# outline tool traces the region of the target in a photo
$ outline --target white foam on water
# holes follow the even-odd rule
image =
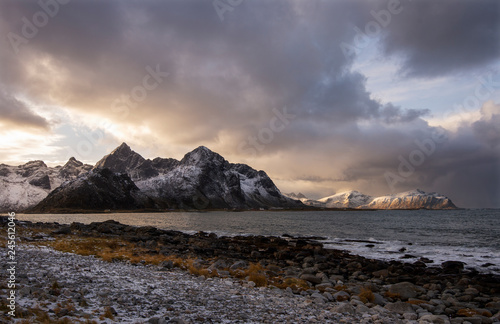
[[[417,261],[421,258],[427,258],[434,262],[426,264],[429,266],[437,266],[446,261],[460,261],[466,263],[465,267],[473,268],[482,273],[487,273],[500,274],[500,252],[486,248],[474,247],[431,245],[416,243],[410,245],[406,242],[398,241],[381,241],[371,238],[367,240],[362,240],[339,238],[333,238],[323,242],[325,248],[344,250],[350,253],[373,259],[386,260],[397,260],[412,263]],[[493,264],[484,268],[485,264]],[[405,255],[409,257],[404,259]]]

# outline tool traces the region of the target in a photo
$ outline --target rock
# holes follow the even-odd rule
[[[477,289],[473,288],[467,288],[464,290],[464,294],[475,296],[478,296],[479,295],[479,291]]]
[[[419,323],[423,323],[428,322],[438,324],[451,324],[450,321],[447,316],[443,315],[424,315],[419,319]]]
[[[248,267],[248,263],[245,261],[241,260],[236,262],[232,265],[231,264],[230,270],[235,271],[233,270],[242,269],[246,269]]]
[[[404,313],[403,316],[405,319],[410,320],[417,320],[418,316],[416,313]]]
[[[384,306],[387,302],[387,300],[381,295],[377,293],[373,293],[374,299],[372,302],[372,303],[377,305]]]
[[[446,261],[441,264],[442,267],[444,272],[447,273],[460,273],[464,268],[465,263],[464,262],[456,261]]]
[[[387,277],[389,275],[389,271],[386,269],[381,269],[383,270],[375,271],[371,274],[375,277]]]
[[[328,292],[324,292],[323,295],[325,297],[330,301],[334,301],[335,300],[332,294]]]
[[[353,314],[355,313],[355,309],[354,308],[351,304],[347,303],[341,303],[333,308],[334,312],[341,313],[346,313]]]
[[[251,258],[259,258],[261,257],[261,253],[257,251],[252,251],[250,255]]]
[[[316,289],[321,290],[319,289],[333,288],[333,284],[332,284],[328,282],[324,282],[315,286]]]
[[[219,259],[216,261],[207,268],[210,270],[222,270],[230,267],[231,265],[228,260],[223,259]]]
[[[328,301],[328,299],[326,297],[319,293],[313,293],[311,296],[311,298],[316,299],[320,299],[324,301]]]
[[[310,274],[302,274],[300,277],[300,279],[310,282],[314,284],[320,284],[322,281],[322,279],[315,276],[316,275]]]
[[[412,305],[404,302],[397,302],[393,303],[388,303],[383,307],[388,310],[402,315],[402,314],[407,313],[415,313],[415,311],[413,309]]]
[[[349,300],[350,296],[347,292],[343,291],[339,291],[333,295],[334,299],[338,301],[342,301]]]
[[[500,302],[489,302],[484,306],[487,308],[492,310],[496,312],[500,311]]]
[[[174,266],[173,262],[169,260],[168,261],[164,261],[159,264],[159,267],[163,270],[172,269]]]
[[[418,293],[424,292],[424,289],[409,282],[400,282],[402,283],[397,283],[390,286],[388,291],[392,294],[399,295],[399,297],[403,300],[408,300],[409,298],[413,298],[417,297]]]
[[[71,230],[70,226],[64,226],[58,229],[53,231],[52,234],[57,235],[67,235],[71,234]]]

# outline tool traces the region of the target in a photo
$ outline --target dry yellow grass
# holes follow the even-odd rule
[[[373,302],[375,299],[375,297],[371,289],[367,288],[362,288],[361,291],[358,296],[359,296],[361,301],[364,303]]]
[[[195,263],[195,259],[188,257],[182,257],[175,255],[164,255],[159,252],[162,247],[160,244],[154,249],[148,249],[141,247],[134,243],[122,239],[118,237],[100,237],[68,235],[57,235],[54,240],[42,240],[28,243],[34,245],[47,246],[59,251],[73,253],[86,256],[92,255],[108,262],[117,262],[122,261],[134,263],[141,263],[157,265],[165,261],[171,261],[173,266],[187,271],[192,274],[197,276],[214,277],[220,277],[219,273],[215,270],[209,270],[208,267],[215,259],[205,259],[207,265],[202,267]],[[303,280],[295,278],[283,278],[281,274],[277,276],[269,277],[267,269],[258,263],[252,263],[245,269],[238,269],[230,272],[227,268],[222,270],[228,271],[232,277],[244,280],[253,281],[257,287],[263,287],[268,285],[272,285],[282,289],[290,288],[300,291],[310,289],[309,285]],[[29,229],[29,236],[37,235],[44,232],[48,234],[51,230]],[[348,289],[344,285],[337,290]],[[51,287],[56,291],[59,287]],[[85,301],[79,303],[85,305]]]
[[[422,300],[418,300],[414,299],[416,300],[411,300],[407,301],[407,303],[415,305],[419,305],[428,303],[430,302]]]

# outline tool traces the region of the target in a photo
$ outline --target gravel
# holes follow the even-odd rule
[[[412,319],[406,319],[401,315],[377,307],[371,308],[370,312],[357,301],[333,302],[325,303],[326,298],[319,296],[307,296],[295,295],[289,290],[251,287],[248,283],[233,279],[229,279],[196,277],[178,269],[162,271],[156,266],[133,265],[125,262],[108,263],[91,256],[84,256],[60,252],[44,247],[20,245],[17,252],[17,307],[19,311],[26,312],[38,308],[49,313],[52,319],[68,318],[72,322],[94,320],[98,323],[418,323]],[[102,317],[106,311],[114,315],[114,319]],[[6,259],[6,248],[0,249],[2,259]],[[2,279],[6,273],[7,265],[2,264]],[[6,291],[2,290],[2,299],[6,298]]]

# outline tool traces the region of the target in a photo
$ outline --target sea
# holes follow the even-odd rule
[[[439,265],[445,261],[455,260],[465,262],[467,268],[473,268],[484,273],[500,274],[500,209],[465,209],[461,210],[405,210],[353,211],[249,211],[236,212],[222,211],[198,212],[73,214],[18,214],[17,219],[23,220],[69,224],[73,222],[87,223],[105,221],[111,219],[128,225],[147,226],[193,233],[200,231],[215,233],[220,236],[254,235],[281,236],[285,234],[305,237],[320,236],[325,247],[347,251],[351,253],[374,259],[389,260],[399,260],[412,263],[424,256],[434,262],[428,266]]]

